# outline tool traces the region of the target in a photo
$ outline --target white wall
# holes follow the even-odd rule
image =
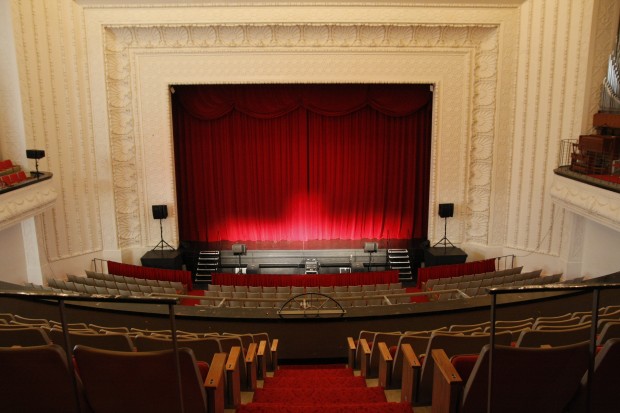
[[[582,240],[584,256],[582,270],[582,275],[586,277],[595,277],[620,271],[620,232],[614,230],[592,221],[586,221]]]
[[[29,281],[28,272],[26,259],[25,244],[22,232],[22,224],[16,224],[5,229],[0,232],[0,258],[1,268],[0,280],[20,284]],[[34,278],[33,281],[39,283],[42,280]]]
[[[19,78],[15,42],[13,31],[11,5],[9,0],[0,0],[0,74],[0,131],[0,159],[10,159],[15,163],[28,168],[27,160],[25,156],[26,143],[24,130]],[[33,266],[29,266],[25,248],[31,242],[25,242],[25,237],[34,242],[33,249],[38,251],[36,240],[36,231],[31,219],[26,225],[18,224],[13,225],[0,231],[0,265],[2,269],[1,279],[11,282],[21,283],[30,279],[40,283],[40,263],[37,254],[34,258]],[[0,202],[4,201],[5,197],[0,196]]]

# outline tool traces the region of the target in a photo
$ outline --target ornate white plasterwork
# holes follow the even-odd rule
[[[620,232],[620,194],[604,189],[576,181],[571,179],[555,175],[553,181],[550,192],[553,202],[568,210],[586,218],[594,221]]]
[[[471,241],[487,244],[489,228],[498,90],[499,30],[498,25],[346,24],[219,24],[201,25],[105,26],[105,68],[113,186],[120,248],[153,244],[159,239],[159,232],[149,215],[150,203],[176,204],[168,84],[251,83],[341,83],[346,82],[435,83],[429,239],[441,238],[443,229],[436,222],[435,206],[440,202],[455,202],[458,214],[450,224],[450,238],[457,242]],[[165,230],[177,241],[177,225],[169,219]]]
[[[58,195],[52,179],[47,180],[5,193],[0,195],[0,231],[27,219],[35,216],[52,207],[53,207]]]

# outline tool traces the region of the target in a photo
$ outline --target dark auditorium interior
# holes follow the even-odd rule
[[[0,412],[71,412],[338,413],[617,412],[620,401],[616,368],[620,365],[620,4],[617,0],[346,0],[183,0],[0,0],[0,264]]]

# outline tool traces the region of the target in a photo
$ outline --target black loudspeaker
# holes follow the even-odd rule
[[[153,205],[152,208],[153,218],[156,219],[165,219],[169,216],[168,215],[167,205]]]
[[[454,209],[454,204],[452,203],[446,203],[442,204],[439,204],[439,208],[438,212],[440,217],[443,218],[453,217]]]
[[[244,244],[233,244],[232,247],[232,251],[234,255],[245,255],[246,253],[246,245]]]
[[[45,151],[43,150],[33,149],[30,149],[26,150],[27,159],[41,159],[45,157]]]
[[[364,252],[367,253],[372,253],[377,252],[377,243],[375,242],[366,242],[364,246]]]

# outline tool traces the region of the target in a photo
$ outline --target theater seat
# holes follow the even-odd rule
[[[609,339],[596,356],[592,384],[591,403],[589,411],[586,404],[587,396],[587,374],[582,379],[581,384],[574,401],[572,402],[568,412],[573,413],[578,413],[587,411],[601,413],[613,413],[618,411],[620,407],[620,392],[618,392],[618,369],[620,366],[620,339]]]
[[[541,412],[563,412],[574,394],[584,373],[587,369],[589,357],[588,342],[574,345],[545,348],[519,348],[508,346],[496,346],[493,355],[493,373],[491,411],[506,413]],[[475,413],[487,411],[490,348],[487,344],[482,350],[466,382],[461,377],[443,350],[439,349],[433,350],[432,355],[435,364],[433,393],[432,397],[433,413]]]
[[[449,334],[445,333],[433,333],[428,343],[424,359],[420,364],[419,380],[416,386],[414,394],[414,401],[419,405],[426,405],[430,403],[432,395],[434,368],[434,360],[431,354],[434,349],[441,349],[450,357],[461,354],[477,354],[489,341],[491,337],[487,334],[482,334],[473,336]],[[512,337],[509,332],[503,332],[495,334],[495,343],[502,345],[509,345]]]
[[[90,407],[98,413],[139,412],[167,412],[179,411],[179,391],[174,350],[168,350],[149,352],[122,352],[97,349],[77,345],[74,351],[77,369],[83,382],[86,398]],[[184,412],[210,412],[217,409],[213,405],[215,397],[209,383],[223,385],[224,361],[215,359],[211,361],[207,380],[203,383],[193,351],[184,347],[178,350]],[[223,394],[217,410],[223,411]],[[225,360],[226,355],[218,352],[218,358]],[[210,393],[209,401],[205,389],[205,384]]]
[[[10,347],[0,348],[0,362],[3,372],[0,376],[0,411],[7,412],[34,413],[44,412],[49,413],[76,413],[81,411],[77,406],[71,374],[64,350],[56,345],[44,345],[40,346],[20,347]],[[76,380],[78,396],[82,396],[80,380]],[[80,397],[80,406],[86,406],[85,401]]]

